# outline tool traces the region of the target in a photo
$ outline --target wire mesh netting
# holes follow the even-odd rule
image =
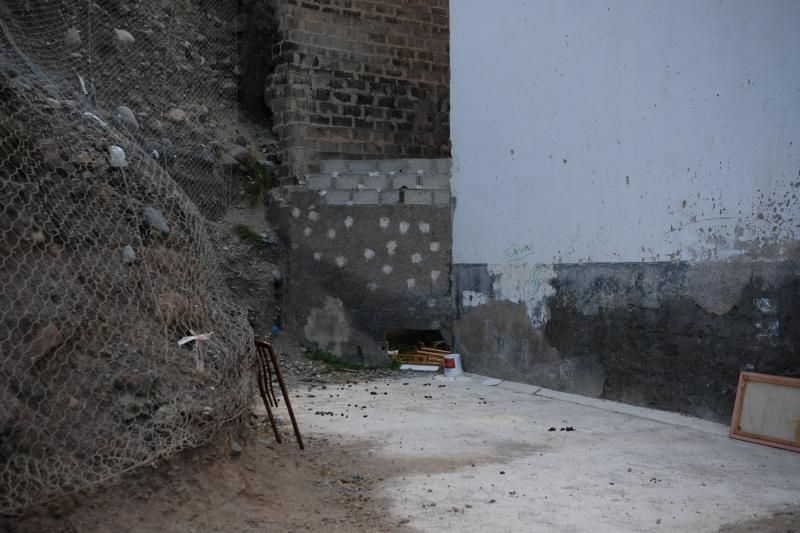
[[[232,303],[217,269],[216,256],[205,230],[206,219],[222,216],[230,200],[232,164],[214,137],[233,122],[236,110],[234,0],[6,0],[0,4],[0,447],[0,514],[14,514],[48,499],[97,484],[185,448],[208,443],[247,408],[251,392],[248,376],[253,355],[252,334],[245,312]],[[185,335],[214,332],[207,340],[176,344]]]

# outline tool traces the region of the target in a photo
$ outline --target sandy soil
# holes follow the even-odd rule
[[[211,449],[189,452],[174,460],[144,471],[107,490],[94,495],[61,503],[19,523],[0,523],[0,530],[36,533],[118,532],[123,533],[157,532],[172,533],[219,531],[229,532],[282,531],[405,531],[404,526],[385,512],[385,503],[372,496],[373,485],[381,480],[381,465],[362,459],[368,456],[369,442],[338,442],[306,436],[306,450],[298,450],[291,434],[291,426],[283,422],[284,443],[278,445],[262,418],[249,432],[240,455],[232,456],[228,442]]]

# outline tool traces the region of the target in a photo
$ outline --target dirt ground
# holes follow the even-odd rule
[[[386,513],[384,503],[373,495],[373,485],[381,480],[381,466],[368,460],[369,442],[333,442],[327,439],[305,436],[306,450],[299,450],[292,436],[290,424],[282,423],[284,442],[278,445],[262,417],[248,433],[240,455],[233,456],[229,442],[221,443],[215,448],[188,452],[173,460],[147,469],[107,490],[103,490],[90,497],[78,498],[52,506],[38,515],[16,523],[0,524],[0,530],[24,533],[154,532],[177,533],[216,531],[232,532],[295,531],[401,532],[408,530]]]
[[[254,407],[245,429],[232,439],[224,439],[211,448],[188,451],[175,458],[138,471],[112,486],[53,504],[22,521],[0,521],[0,530],[23,533],[83,533],[106,532],[136,533],[153,532],[176,533],[216,531],[233,532],[323,532],[336,531],[359,532],[414,532],[408,516],[392,514],[392,502],[387,500],[382,485],[424,473],[433,477],[466,468],[495,463],[503,456],[508,460],[532,450],[496,449],[494,457],[453,456],[449,462],[434,454],[396,457],[389,461],[378,452],[382,444],[377,441],[361,440],[343,430],[335,434],[313,431],[308,423],[313,415],[305,413],[305,451],[298,450],[285,410],[281,407],[279,413],[283,443],[277,444],[260,407]],[[315,363],[303,373],[313,378],[313,384],[304,379],[295,381],[292,394],[298,406],[341,392],[352,385],[353,390],[367,387],[380,392],[398,378],[409,379],[388,371],[356,374],[328,371]],[[769,517],[743,521],[720,528],[724,533],[787,533],[800,531],[800,508],[787,508]],[[420,513],[430,513],[424,502],[430,500],[432,494],[419,494]],[[293,363],[298,368],[306,363],[299,360]],[[364,411],[379,416],[379,410]],[[233,442],[242,444],[239,453]],[[665,523],[660,530],[670,531]],[[448,389],[437,389],[441,395]],[[445,523],[440,530],[448,531]]]

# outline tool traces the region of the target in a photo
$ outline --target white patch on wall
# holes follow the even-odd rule
[[[309,212],[307,216],[309,220],[316,222],[319,218],[319,215],[315,210],[314,212],[313,210]]]
[[[375,257],[375,253],[374,250],[368,248],[364,250],[364,256],[367,261],[368,261]]]
[[[754,304],[761,314],[770,315],[776,314],[776,309],[772,301],[767,298],[754,298]]]
[[[428,234],[429,233],[431,228],[430,226],[431,225],[426,222],[420,222],[418,226],[420,233],[424,234]]]
[[[487,303],[488,299],[486,295],[480,292],[472,291],[462,291],[462,307],[477,307],[483,305]]]
[[[551,267],[543,265],[522,263],[523,264],[511,264],[489,265],[488,271],[495,279],[492,288],[496,299],[526,304],[528,317],[535,328],[542,328],[546,324],[550,317],[549,300],[556,292],[551,283],[556,276],[555,272]]]
[[[379,221],[379,224],[382,229],[384,229],[388,228],[390,221],[388,217],[381,217]]]
[[[336,236],[336,232],[335,229],[332,228],[327,231],[327,237],[332,240],[333,238],[334,240]]]
[[[437,281],[440,276],[440,271],[436,270],[432,270],[430,274],[431,279],[433,284],[436,284]]]
[[[344,224],[347,229],[348,229],[353,226],[354,220],[351,216],[347,216],[344,221]]]
[[[389,275],[393,272],[393,268],[392,266],[387,264],[382,267],[382,270],[384,274]]]
[[[421,254],[417,253],[416,253],[411,256],[411,262],[415,264],[417,264],[421,262],[422,261],[422,257]]]
[[[315,342],[323,349],[337,355],[342,355],[342,345],[350,339],[350,327],[346,317],[343,302],[337,298],[326,297],[324,307],[311,309],[304,328],[305,337]]]
[[[374,292],[377,290],[377,284],[374,282],[370,282],[366,284],[369,291]]]
[[[440,249],[440,243],[438,242],[432,242],[429,244],[429,248],[431,252],[438,252]]]
[[[387,251],[389,255],[394,255],[396,251],[397,245],[396,241],[388,241],[386,245]]]
[[[558,367],[559,378],[562,382],[567,383],[573,381],[575,377],[577,368],[577,361],[574,359],[563,359]]]
[[[342,268],[346,265],[347,261],[346,257],[340,256],[336,256],[335,261],[336,265],[340,268]]]
[[[410,278],[406,280],[407,286],[409,290],[413,290],[415,287],[415,278]]]
[[[301,214],[301,212],[299,208],[295,207],[291,210],[291,216],[294,218],[299,218]]]
[[[410,226],[410,224],[409,223],[405,221],[401,221],[399,224],[398,228],[401,234],[406,234]]]
[[[313,255],[313,259],[318,262],[322,260],[321,259],[322,256],[320,252],[314,252]]]
[[[304,236],[308,237],[312,234],[312,230],[310,227],[306,227],[303,231]]]

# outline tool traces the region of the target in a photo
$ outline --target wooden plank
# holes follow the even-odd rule
[[[733,438],[794,451],[800,453],[800,379],[747,372],[741,372],[729,434]]]

